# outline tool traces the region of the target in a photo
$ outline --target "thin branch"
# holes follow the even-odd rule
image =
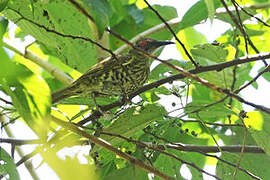
[[[241,22],[238,23],[237,19],[235,17],[231,11],[229,9],[227,5],[224,0],[220,0],[227,12],[231,18],[235,25],[240,31],[242,33],[243,37],[246,37],[246,39],[255,52],[258,54],[260,53],[258,49],[255,46],[248,36],[243,28],[241,28]],[[267,66],[267,64],[265,60],[263,60],[264,65]]]
[[[259,18],[255,16],[254,16],[246,10],[246,8],[241,6],[234,0],[232,1],[245,13],[251,17],[256,19],[258,21],[264,25],[268,27],[270,27],[270,25],[263,21]]]
[[[227,61],[222,63],[206,66],[199,66],[201,67],[195,69],[189,70],[190,73],[197,74],[210,71],[215,71],[213,70],[219,71],[225,68],[249,62],[258,61],[258,60],[270,58],[270,53],[266,53],[262,54],[256,55],[251,55],[247,57],[242,57],[234,59],[235,60]],[[128,96],[132,99],[134,97],[146,91],[151,89],[156,88],[163,84],[177,80],[185,78],[184,74],[179,73],[179,74],[174,75],[154,82],[146,85],[132,93],[132,94]],[[88,117],[87,118],[80,121],[79,124],[84,124],[99,118],[102,114],[100,112],[96,110]],[[121,105],[125,104],[118,101],[107,105],[101,106],[100,105],[100,109],[104,112],[109,111],[109,110],[118,106],[123,106]]]
[[[6,41],[2,44],[7,48],[11,50],[21,56],[37,64],[44,69],[50,73],[57,79],[62,82],[66,84],[71,84],[73,81],[73,79],[67,75],[62,71],[53,65],[49,63],[49,62],[42,59],[27,49],[26,48],[24,53],[22,52],[18,49],[11,45],[7,42]]]
[[[12,144],[17,146],[18,145],[26,145],[37,144],[41,144],[42,142],[42,141],[38,139],[30,140],[17,139],[11,138],[0,138],[0,143],[7,143]]]
[[[33,167],[32,162],[27,162],[26,161],[25,166],[27,170],[34,180],[38,180],[39,178],[36,172]],[[14,154],[15,149],[16,151],[20,157],[24,157],[24,154],[21,148],[17,146],[14,145],[16,144],[12,144],[11,148],[12,146],[11,153],[13,157]],[[6,133],[9,137],[14,138],[13,132],[11,130],[9,126],[5,126],[4,129]],[[7,121],[5,116],[0,116],[0,121],[6,123],[8,123],[5,121]],[[1,140],[0,142],[1,144]]]
[[[216,153],[220,152],[218,147],[216,146],[206,146],[190,145],[179,143],[179,145],[176,143],[172,144],[166,144],[166,147],[169,148],[181,151],[194,152],[214,153]],[[240,153],[241,151],[242,146],[240,145],[228,145],[226,146],[220,146],[220,149],[224,152],[236,153]],[[244,147],[244,152],[247,153],[265,153],[262,148],[261,148],[257,146],[251,146],[247,145],[245,146]],[[164,149],[164,144],[159,144],[158,145],[161,149],[162,145]]]
[[[235,91],[236,95],[237,94],[242,90],[253,83],[256,82],[257,79],[266,72],[269,72],[270,70],[270,65],[268,65],[265,69],[256,75],[256,77],[255,77],[247,83]]]
[[[106,132],[101,132],[102,134],[117,137],[123,139],[129,142],[131,142],[139,146],[140,147],[146,148],[158,152],[167,156],[175,159],[184,164],[190,165],[190,166],[194,168],[198,171],[206,174],[220,180],[220,178],[216,176],[205,171],[197,166],[193,163],[186,161],[182,159],[181,159],[175,155],[164,151],[164,145],[161,145],[161,147],[156,146],[156,144],[150,144],[135,140],[128,138],[125,137],[119,134],[110,133]]]
[[[176,40],[181,46],[183,49],[185,53],[188,57],[192,63],[195,67],[198,67],[198,63],[194,61],[194,60],[188,51],[183,43],[182,43],[174,32],[173,30],[163,17],[159,14],[159,12],[152,7],[147,1],[148,0],[144,0],[144,1],[147,5],[158,17],[166,26],[168,29],[172,34]]]
[[[220,161],[233,167],[236,167],[236,165],[219,157],[215,155],[203,153],[202,152],[200,152],[206,156],[210,157],[215,158]],[[253,174],[247,170],[243,168],[239,167],[239,171],[240,170],[248,175],[252,178],[258,180],[262,180],[261,178]]]
[[[65,122],[54,117],[52,117],[51,120],[53,121],[64,128],[73,132],[81,136],[86,138],[91,142],[100,146],[108,150],[117,155],[136,166],[137,166],[146,171],[154,174],[159,177],[163,179],[170,180],[174,179],[174,178],[167,175],[152,167],[148,165],[147,165],[140,160],[133,157],[128,154],[123,152],[116,148],[112,146],[108,143],[103,140],[85,132],[86,131],[83,131],[76,126],[70,123],[66,122]]]
[[[210,125],[216,126],[227,127],[243,127],[243,125],[241,124],[226,124],[218,123],[204,122],[205,124]],[[186,123],[195,123],[193,122],[201,123],[201,121],[197,120],[185,120],[180,118],[179,120],[180,120]]]
[[[234,171],[233,174],[233,180],[235,180],[237,174],[240,167],[240,165],[244,155],[245,145],[246,147],[246,141],[248,133],[248,128],[247,128],[245,123],[242,117],[239,117],[244,127],[244,135],[241,147],[240,157],[239,158]]]

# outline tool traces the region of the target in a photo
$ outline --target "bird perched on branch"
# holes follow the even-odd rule
[[[148,38],[144,38],[136,42],[134,49],[129,50],[129,52],[125,54],[102,61],[91,68],[84,74],[70,85],[64,88],[52,93],[52,103],[55,103],[68,97],[73,96],[82,96],[91,97],[100,96],[127,95],[137,89],[143,86],[148,78],[150,67],[149,57],[141,52],[142,51],[148,54],[153,53],[153,51],[162,46],[173,44],[173,42],[167,41],[160,41]]]

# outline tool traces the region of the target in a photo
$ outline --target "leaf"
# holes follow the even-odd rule
[[[243,157],[242,158],[240,167],[248,171],[254,175],[262,179],[267,179],[269,176],[270,171],[267,167],[270,162],[270,158],[264,154],[259,154],[245,153]],[[221,179],[228,180],[232,179],[232,176],[236,168],[226,164],[220,161],[218,161],[216,172],[217,172],[217,176],[221,178]],[[233,153],[235,154],[224,152],[222,152],[222,154],[220,158],[234,164],[237,164],[239,160],[240,156],[239,154]],[[255,178],[253,178],[242,171],[238,170],[235,179],[244,180],[252,180]]]
[[[216,14],[216,18],[225,22],[229,23],[234,26],[235,26],[235,25],[230,16],[227,12],[226,10],[225,12],[219,13]],[[242,11],[244,10],[240,10],[237,12],[239,12],[241,20],[243,23],[246,20],[251,18],[252,17],[244,12]],[[256,13],[256,10],[249,8],[245,8],[246,11],[253,15],[257,14]],[[231,10],[231,13],[236,17],[238,17],[235,10]]]
[[[196,84],[192,89],[192,102],[191,102],[187,105],[185,109],[185,113],[190,113],[188,116],[191,118],[193,118],[197,119],[198,117],[196,113],[191,113],[192,112],[196,110],[200,110],[198,113],[201,119],[205,120],[208,122],[214,122],[222,119],[226,119],[228,115],[235,114],[232,110],[225,106],[224,103],[219,103],[206,108],[203,108],[208,105],[216,102],[222,98],[223,98],[223,96],[214,92],[213,92],[208,88],[202,85]]]
[[[207,7],[205,1],[206,0],[200,0],[191,7],[185,14],[182,19],[181,23],[179,24],[179,28],[182,29],[198,24],[203,20],[205,20],[208,16],[208,12]],[[214,0],[214,7],[215,9],[220,6],[220,1],[218,0]]]
[[[205,0],[205,3],[207,7],[208,12],[208,16],[210,19],[212,24],[214,17],[215,11],[214,0]]]
[[[0,62],[1,67],[9,69],[9,71],[0,71],[0,83],[7,94],[11,96],[13,104],[20,115],[25,121],[41,138],[45,138],[46,134],[47,128],[48,123],[45,118],[50,110],[50,90],[47,84],[44,80],[21,64],[11,61],[2,48],[0,48],[0,53],[3,58]]]
[[[9,0],[1,0],[0,3],[0,12],[4,10],[7,5],[7,4]]]
[[[15,163],[14,162],[13,158],[11,157],[10,156],[1,146],[0,149],[0,175],[4,175],[2,176],[8,175],[9,177],[9,179],[16,180],[20,180],[20,178],[18,172],[16,168],[17,168]]]
[[[128,165],[130,166],[123,168],[119,169],[115,169],[108,174],[104,177],[104,180],[111,180],[115,179],[120,180],[126,180],[128,176],[129,178],[127,179],[134,180],[143,180],[148,179],[148,173],[144,171],[140,168],[136,168],[133,166]]]
[[[207,61],[208,60],[214,62],[224,62],[227,58],[228,54],[229,56],[229,50],[222,46],[217,46],[210,44],[201,44],[194,46],[191,50],[191,52],[193,56],[198,58],[198,60],[199,60],[203,59],[199,63],[203,65],[211,65],[211,62],[209,62],[206,64],[203,60]],[[233,51],[233,49],[230,50]]]
[[[89,163],[85,164],[80,163],[78,158],[78,154],[75,155],[74,158],[68,157],[70,156],[65,156],[65,160],[63,160],[57,156],[57,152],[52,150],[53,149],[47,149],[46,151],[40,148],[38,149],[45,162],[51,167],[61,180],[62,179],[68,180],[79,179],[86,179],[97,180],[99,176],[95,170],[95,166],[94,165]]]
[[[86,17],[75,8],[71,3],[67,3],[63,1],[50,1],[47,3],[43,3],[39,1],[33,2],[34,17],[30,1],[13,1],[12,5],[10,2],[9,8],[4,10],[4,13],[9,20],[16,22],[24,33],[32,35],[40,45],[44,53],[58,57],[64,63],[81,72],[85,72],[93,65],[97,63],[97,57],[96,46],[86,40],[64,37],[59,34],[77,37],[83,37],[95,40],[94,39],[94,30],[90,26]],[[18,19],[22,19],[19,22]]]
[[[104,128],[103,132],[113,133],[116,134],[120,134],[126,137],[129,137],[133,135],[144,128],[149,124],[154,121],[162,117],[165,113],[165,109],[161,106],[157,104],[148,104],[141,108],[140,110],[136,109],[139,107],[132,107],[124,112],[120,117],[114,121],[110,127]],[[101,138],[113,144],[123,141],[115,137],[111,136],[109,136],[101,135]]]
[[[1,45],[2,37],[6,31],[8,24],[8,20],[7,20],[0,16],[0,36],[1,38],[0,43]]]
[[[151,72],[149,78],[150,81],[158,80],[169,76],[172,74],[180,73],[174,69],[171,68],[161,63],[160,62]],[[189,69],[193,66],[192,65],[190,61],[179,60],[169,59],[168,62],[176,66],[178,66],[185,69]]]
[[[133,18],[136,24],[138,24],[138,25],[143,23],[144,19],[144,15],[143,11],[137,8],[136,5],[132,4],[133,5],[126,6],[127,11],[129,15]]]
[[[262,76],[265,80],[270,81],[270,72],[266,72],[262,74]],[[257,71],[260,72],[264,70],[266,68],[264,67],[261,68]]]
[[[192,27],[190,27],[182,30],[177,33],[177,36],[185,46],[188,52],[193,48],[193,46],[200,44],[206,43],[207,41],[206,37],[201,33],[197,31]],[[177,42],[176,45],[177,48],[180,52],[183,58],[183,59],[188,60],[190,60],[189,59],[181,45]]]
[[[255,140],[258,145],[265,151],[268,156],[270,156],[270,144],[269,140],[270,136],[270,119],[269,115],[258,111],[253,111],[255,112],[251,112],[247,113],[248,119],[248,124],[250,128],[248,129],[252,136]]]
[[[87,10],[87,11],[91,16],[94,20],[94,23],[97,25],[98,29],[99,37],[101,37],[105,29],[105,28],[109,26],[109,21],[112,14],[112,12],[109,4],[108,1],[104,0],[90,0],[92,1],[86,0],[78,0],[82,6],[83,9]]]

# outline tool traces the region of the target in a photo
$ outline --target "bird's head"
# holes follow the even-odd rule
[[[148,53],[151,53],[158,48],[162,46],[164,46],[170,44],[174,44],[173,42],[167,41],[161,41],[148,38],[145,38],[138,40],[135,45],[135,47],[144,51]]]

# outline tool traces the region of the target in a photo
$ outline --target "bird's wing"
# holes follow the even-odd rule
[[[113,58],[108,59],[100,62],[91,67],[86,73],[79,78],[80,79],[84,79],[86,77],[93,76],[91,77],[98,76],[103,73],[112,69],[118,69],[122,67],[120,66],[124,66],[130,63],[128,62],[132,60],[132,56],[130,54],[126,54],[124,55],[118,56],[117,59]]]

